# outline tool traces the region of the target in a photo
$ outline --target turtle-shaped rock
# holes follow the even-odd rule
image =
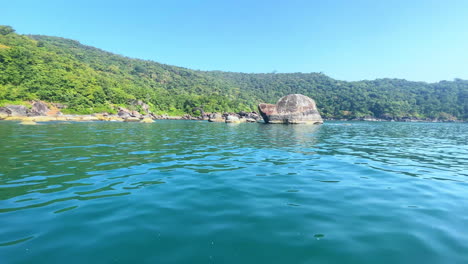
[[[322,124],[323,120],[318,111],[314,100],[306,96],[299,94],[291,94],[281,98],[276,104],[267,104],[261,103],[258,107],[261,115],[266,123],[285,124]]]

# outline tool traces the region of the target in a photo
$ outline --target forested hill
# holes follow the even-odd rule
[[[409,117],[439,119],[446,119],[452,116],[468,121],[468,81],[459,79],[452,81],[441,81],[436,83],[414,82],[401,79],[379,79],[371,81],[363,81],[351,82],[335,80],[321,73],[253,74],[217,72],[205,72],[213,77],[220,78],[233,82],[243,90],[251,91],[257,96],[268,102],[273,102],[282,96],[292,93],[298,93],[310,96],[316,100],[322,115],[329,118],[352,118],[366,116],[370,116],[382,118],[395,117]]]
[[[382,117],[408,117],[450,119],[454,117],[468,121],[468,81],[458,79],[454,81],[443,81],[436,83],[414,82],[397,79],[380,79],[372,81],[349,82],[335,80],[321,73],[251,74],[214,71],[209,72],[199,71],[116,55],[93,47],[83,45],[76,41],[57,37],[33,35],[18,35],[10,26],[0,26],[0,105],[19,101],[40,100],[65,104],[69,107],[63,111],[71,113],[112,112],[119,106],[128,106],[134,100],[142,100],[150,105],[153,112],[175,114],[198,114],[200,108],[207,112],[232,112],[256,110],[256,105],[261,102],[275,103],[280,97],[292,93],[300,93],[314,98],[323,116],[330,118],[351,118],[367,116]]]

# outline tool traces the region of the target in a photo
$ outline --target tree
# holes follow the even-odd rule
[[[0,35],[6,35],[12,33],[16,32],[15,31],[11,26],[6,26],[0,25]]]

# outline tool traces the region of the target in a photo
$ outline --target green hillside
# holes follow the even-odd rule
[[[241,90],[252,92],[258,97],[267,102],[274,102],[283,95],[294,93],[300,93],[311,97],[315,99],[322,115],[329,118],[352,118],[366,116],[370,116],[382,118],[407,117],[448,119],[451,115],[460,119],[468,120],[468,81],[459,79],[452,81],[441,81],[437,83],[413,82],[400,79],[379,79],[371,81],[345,82],[333,79],[321,73],[255,74],[217,72],[205,72],[211,76],[224,79],[232,82],[239,86]]]
[[[116,55],[93,47],[83,45],[76,41],[57,37],[33,35],[18,35],[10,26],[0,26],[0,104],[15,101],[41,100],[65,104],[69,113],[114,112],[117,106],[127,106],[134,100],[142,100],[150,105],[153,112],[175,114],[197,114],[200,107],[207,112],[231,112],[256,110],[256,105],[261,102],[275,103],[280,97],[292,93],[302,93],[315,99],[322,114],[329,118],[350,118],[366,116],[385,117],[449,118],[468,119],[468,80],[444,81],[436,83],[413,82],[397,79],[380,79],[372,81],[349,82],[335,80],[321,73],[251,74],[214,71],[210,72],[199,71]]]

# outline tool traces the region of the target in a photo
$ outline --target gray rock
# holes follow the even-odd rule
[[[141,116],[141,114],[137,111],[131,111],[130,115],[133,117],[135,117],[140,118]]]
[[[140,118],[134,117],[128,117],[124,119],[124,122],[140,122]]]
[[[47,105],[43,102],[39,101],[35,101],[32,105],[32,107],[29,113],[30,116],[46,116],[47,114],[50,110]]]
[[[131,117],[130,113],[125,112],[121,111],[119,111],[117,115],[121,118],[123,118],[123,119]]]
[[[10,116],[12,112],[11,111],[11,110],[6,107],[0,107],[0,115],[5,116]]]
[[[246,113],[246,115],[244,117],[248,119],[251,119],[258,120],[262,119],[258,113],[254,112],[249,112],[251,113]]]
[[[209,117],[208,121],[211,122],[225,122],[224,116],[219,113],[213,113],[209,115]]]
[[[119,107],[119,110],[117,114],[118,116],[124,119],[130,117],[132,117],[131,111],[125,108],[121,107]]]
[[[7,108],[11,111],[10,116],[27,116],[29,112],[29,109],[26,107],[22,105],[8,105]]]
[[[239,123],[242,121],[239,119],[240,118],[234,115],[229,115],[227,116],[226,117],[225,122],[228,123]]]
[[[209,120],[210,118],[210,113],[205,113],[205,112],[200,116],[201,118],[201,120]]]
[[[186,114],[182,116],[181,119],[184,120],[195,120],[197,119],[188,114]]]
[[[237,113],[240,117],[245,117],[250,113],[244,112],[246,111],[242,111]]]
[[[263,103],[258,106],[260,113],[266,123],[287,124],[322,124],[323,120],[318,111],[314,100],[306,96],[299,94],[291,94],[280,98],[276,104],[265,104]]]
[[[145,103],[141,100],[132,100],[130,103],[135,106],[140,106],[144,113],[149,114],[152,112],[148,109],[150,108],[148,104]]]

